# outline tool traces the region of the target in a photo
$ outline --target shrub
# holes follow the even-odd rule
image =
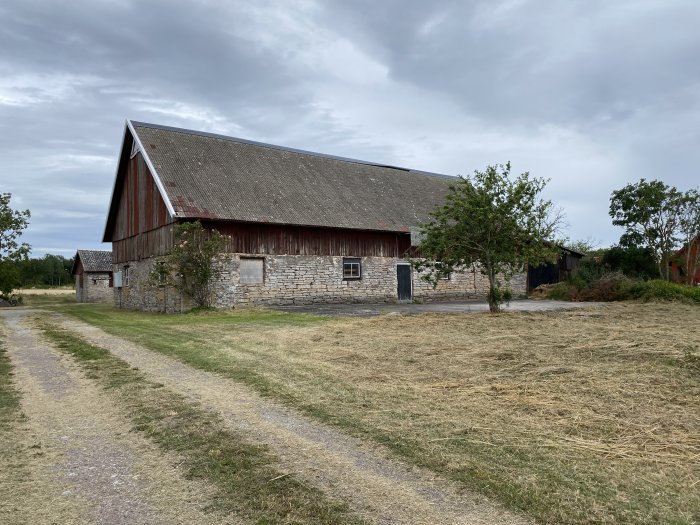
[[[631,280],[620,272],[615,272],[604,275],[579,291],[577,300],[584,301],[598,301],[605,302],[625,300],[629,298],[629,288]]]
[[[700,288],[670,282],[658,279],[647,281],[639,281],[632,283],[629,287],[629,294],[631,298],[646,301],[674,301],[693,302],[700,303]]]
[[[676,301],[700,303],[700,287],[693,287],[657,279],[648,281],[634,280],[627,277],[620,272],[614,272],[606,275],[590,283],[581,286],[583,279],[574,277],[569,281],[556,284],[546,289],[546,298],[556,300],[608,302],[626,300],[657,301]]]

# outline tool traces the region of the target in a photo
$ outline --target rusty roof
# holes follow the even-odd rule
[[[134,139],[151,169],[171,215],[176,218],[221,220],[404,232],[427,220],[429,213],[442,203],[453,177],[288,148],[231,137],[132,121],[128,121],[115,186],[115,196],[118,189],[120,171],[125,167]],[[117,210],[114,195],[110,215]],[[105,239],[110,228],[110,221],[108,217]]]

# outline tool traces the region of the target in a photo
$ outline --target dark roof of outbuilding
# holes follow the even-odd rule
[[[112,251],[90,250],[77,250],[76,256],[73,265],[72,274],[75,274],[77,264],[79,259],[82,263],[82,265],[85,272],[108,272],[112,271]]]
[[[287,148],[230,137],[138,122],[127,121],[121,165],[125,167],[124,154],[128,157],[133,135],[153,174],[170,211],[176,218],[191,218],[390,231],[405,231],[428,219],[428,214],[443,201],[453,177]],[[111,213],[116,211],[116,204],[113,200]]]

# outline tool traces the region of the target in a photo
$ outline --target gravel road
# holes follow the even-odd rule
[[[467,492],[462,488],[438,478],[434,474],[400,462],[379,447],[367,445],[336,430],[312,421],[293,411],[258,395],[245,386],[215,374],[195,369],[181,362],[104,332],[98,328],[70,318],[54,316],[54,320],[64,328],[79,334],[92,343],[107,349],[158,382],[211,410],[218,412],[229,427],[243,433],[253,442],[267,444],[280,459],[280,470],[320,489],[331,497],[347,501],[351,509],[375,524],[524,524],[530,521],[505,510],[482,496]]]
[[[144,438],[130,431],[131,426],[102,390],[85,378],[78,366],[40,337],[39,331],[32,327],[27,310],[2,309],[0,315],[5,322],[5,344],[15,371],[14,379],[22,393],[21,408],[27,419],[17,438],[26,442],[21,448],[25,450],[41,450],[41,454],[27,455],[28,486],[23,488],[20,483],[0,508],[0,524],[66,524],[153,525],[162,524],[222,523],[213,516],[205,514],[202,509],[209,501],[209,490],[201,484],[183,479],[177,469],[178,457],[166,455]]]

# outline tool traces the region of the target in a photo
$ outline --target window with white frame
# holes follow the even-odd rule
[[[123,267],[123,286],[125,287],[129,287],[130,283],[129,274],[129,267],[128,265]]]
[[[242,284],[260,284],[264,283],[264,258],[240,258],[239,275],[239,282]]]
[[[343,280],[351,280],[360,279],[362,275],[361,260],[360,258],[343,258]]]

